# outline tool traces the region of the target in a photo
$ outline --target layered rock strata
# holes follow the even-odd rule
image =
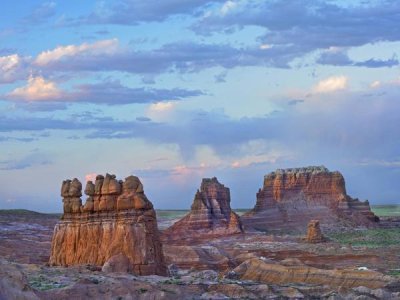
[[[374,226],[380,219],[371,212],[368,200],[364,201],[355,200],[346,194],[345,181],[341,173],[337,171],[331,173],[327,168],[323,167],[313,167],[290,169],[279,169],[265,176],[264,181],[263,188],[258,191],[256,206],[241,218],[245,225],[263,230],[288,228],[289,229],[306,229],[309,221],[316,218],[320,220],[321,225],[330,224],[341,224],[345,226]]]
[[[392,277],[378,272],[367,270],[361,271],[352,269],[332,270],[320,269],[308,266],[300,263],[290,264],[280,264],[267,262],[258,258],[254,258],[244,262],[227,275],[228,277],[246,280],[252,280],[269,284],[310,284],[322,286],[327,285],[335,288],[339,287],[344,288],[353,288],[361,286],[372,289],[383,288],[393,284],[398,285],[398,282]]]
[[[196,193],[189,213],[179,221],[175,223],[165,231],[165,235],[173,239],[176,238],[182,238],[182,236],[194,237],[208,235],[225,235],[238,233],[242,233],[243,231],[241,220],[237,214],[231,210],[230,203],[230,190],[222,184],[218,182],[217,178],[213,177],[214,178],[203,178],[200,188]]]
[[[78,179],[64,181],[61,190],[64,206],[64,213],[60,221],[55,227],[52,242],[50,265],[60,265],[64,266],[82,264],[102,265],[106,262],[122,256],[127,262],[127,270],[138,275],[144,275],[155,274],[164,275],[166,272],[155,212],[153,206],[144,193],[143,186],[138,177],[130,176],[123,181],[116,179],[115,175],[105,174],[107,176],[97,175],[95,183],[88,181],[85,188],[85,193],[88,197],[86,203],[82,206],[81,195],[82,186]]]

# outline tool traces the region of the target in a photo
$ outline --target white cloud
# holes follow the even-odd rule
[[[0,70],[3,72],[8,72],[14,69],[19,65],[20,61],[20,59],[18,55],[16,54],[12,54],[14,55],[4,56],[0,57]]]
[[[55,100],[60,98],[62,94],[61,90],[57,86],[54,82],[47,80],[40,76],[36,77],[30,76],[27,85],[22,87],[17,88],[8,94],[8,97],[16,99],[31,101],[42,100]]]
[[[381,86],[381,82],[378,80],[374,81],[370,84],[371,89],[372,88],[379,88]]]
[[[176,102],[173,102],[169,101],[167,102],[159,102],[151,104],[148,108],[146,115],[148,117],[154,121],[162,122],[169,121],[175,117],[176,113]]]
[[[158,103],[151,104],[149,110],[155,112],[162,112],[169,111],[175,108],[175,103],[171,102],[156,102]]]
[[[0,58],[0,82],[11,82],[17,79],[20,69],[22,61],[21,57],[17,54],[12,54],[14,55],[2,56]]]
[[[258,47],[262,50],[266,50],[272,48],[272,45],[268,44],[263,44]]]
[[[103,40],[93,43],[84,43],[80,45],[76,45],[60,46],[52,50],[45,51],[40,53],[34,61],[34,65],[35,64],[39,66],[44,66],[61,59],[65,57],[69,57],[79,55],[87,55],[106,54],[115,52],[118,46],[118,39],[110,39],[108,40]]]
[[[315,85],[313,89],[313,92],[318,93],[329,93],[341,90],[346,89],[348,85],[348,78],[345,76],[333,76],[322,80]]]
[[[228,13],[237,6],[237,3],[236,3],[232,1],[229,0],[225,2],[221,8],[220,12],[221,14],[222,15],[226,15]]]

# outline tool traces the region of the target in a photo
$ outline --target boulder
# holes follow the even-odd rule
[[[111,257],[106,261],[102,267],[102,271],[107,273],[116,272],[122,272],[126,273],[131,271],[131,263],[128,258],[128,257],[121,253],[118,254]]]

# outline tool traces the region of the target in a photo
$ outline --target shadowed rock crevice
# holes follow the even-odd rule
[[[129,176],[124,181],[116,179],[115,175],[106,174],[106,176],[98,175],[94,184],[89,180],[86,185],[85,193],[88,197],[86,203],[82,206],[81,195],[82,186],[78,179],[64,181],[61,190],[64,206],[64,214],[54,230],[50,260],[50,264],[66,266],[70,265],[89,264],[101,266],[106,262],[115,257],[125,257],[127,264],[124,269],[139,275],[159,274],[163,276],[166,272],[155,212],[153,206],[144,193],[143,185],[137,176]]]

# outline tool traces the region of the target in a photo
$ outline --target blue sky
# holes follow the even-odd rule
[[[232,207],[253,207],[256,192],[262,185],[264,175],[278,168],[320,165],[343,172],[350,196],[371,200],[371,204],[398,203],[400,199],[400,83],[399,64],[400,42],[400,4],[395,1],[321,1],[317,0],[269,1],[224,0],[112,1],[31,1],[12,1],[2,7],[0,24],[0,208],[24,208],[55,213],[61,210],[60,185],[63,179],[77,177],[83,182],[97,173],[114,173],[121,179],[131,174],[139,175],[144,184],[146,193],[157,208],[189,208],[201,178],[214,176],[231,188]]]

